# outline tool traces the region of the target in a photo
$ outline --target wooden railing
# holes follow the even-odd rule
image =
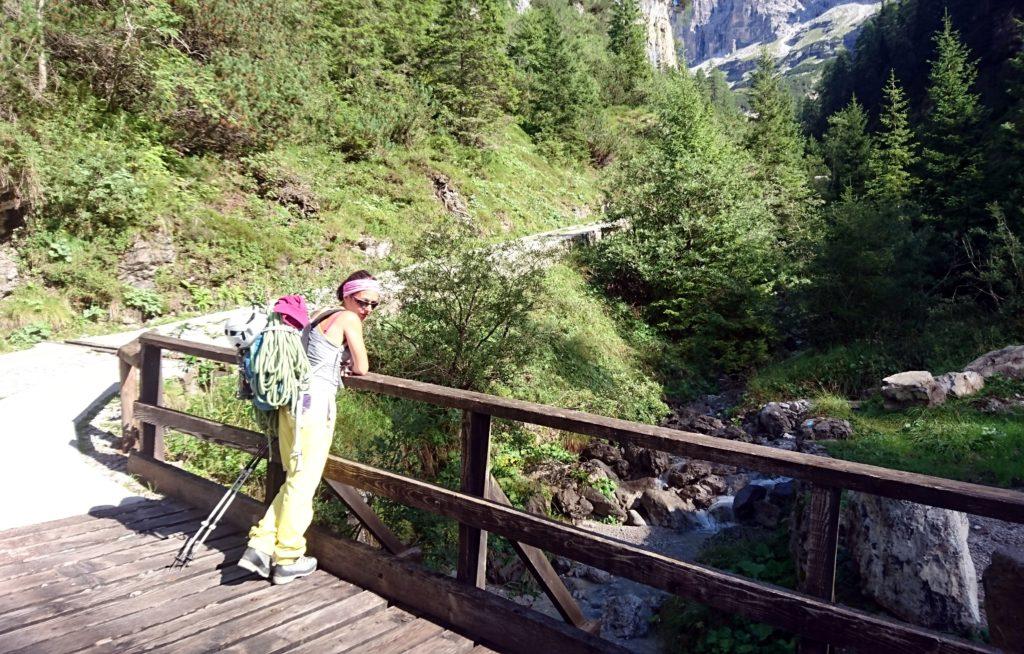
[[[486,567],[487,532],[508,538],[568,623],[592,630],[542,552],[551,552],[698,602],[793,632],[801,637],[801,651],[824,651],[834,644],[873,652],[997,652],[992,647],[835,604],[834,581],[841,490],[850,489],[1024,524],[1024,494],[1017,492],[738,442],[510,399],[373,374],[346,378],[346,388],[420,401],[464,411],[461,490],[457,492],[335,456],[329,457],[323,478],[389,553],[402,554],[408,552],[374,515],[354,488],[454,519],[460,524],[457,580],[482,588]],[[809,483],[811,490],[807,578],[798,592],[658,554],[614,539],[512,508],[488,472],[491,417],[539,425],[696,458],[797,478]],[[160,357],[163,349],[234,364],[237,355],[230,349],[179,340],[150,332],[141,337],[140,400],[134,405],[135,419],[142,423],[142,454],[162,458],[162,428],[167,427],[254,453],[264,435],[161,407]],[[267,497],[273,497],[278,481],[268,480]],[[413,609],[430,610],[405,598]]]

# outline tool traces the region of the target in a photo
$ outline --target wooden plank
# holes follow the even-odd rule
[[[439,406],[486,413],[494,417],[541,425],[567,431],[626,442],[683,456],[804,479],[818,484],[843,488],[1017,522],[1024,523],[1024,493],[984,486],[773,448],[595,415],[582,412],[369,373],[365,375],[346,378],[346,387],[431,403]]]
[[[192,634],[155,647],[147,651],[176,653],[181,652],[212,652],[225,648],[299,618],[322,607],[344,600],[358,593],[359,589],[349,584],[342,584],[335,582],[324,585],[306,584],[306,592],[292,602],[276,602],[243,615],[239,615],[229,622],[221,624],[201,632]],[[290,583],[303,584],[309,580],[302,579]]]
[[[153,591],[140,596],[125,597],[122,601],[52,619],[3,634],[0,638],[0,647],[10,654],[27,654],[44,650],[49,654],[58,654],[75,652],[88,648],[102,640],[141,630],[165,620],[199,610],[210,602],[202,595],[210,589],[234,587],[246,592],[267,584],[264,580],[244,582],[240,578],[252,576],[249,572],[233,566],[221,574],[208,574],[191,584],[166,586],[153,579]]]
[[[222,654],[233,652],[240,654],[251,652],[273,652],[293,647],[315,638],[324,633],[334,633],[342,628],[387,608],[387,601],[370,591],[363,591],[344,600],[332,603],[293,619],[287,621],[268,631],[244,639],[229,647],[217,650]]]
[[[361,651],[376,654],[398,654],[412,648],[421,643],[442,632],[442,627],[425,620],[419,619],[410,622],[394,630],[390,631],[360,645],[355,651]]]
[[[350,486],[334,480],[324,480],[327,485],[359,521],[362,526],[367,529],[386,551],[392,554],[400,554],[409,550],[390,529],[386,527],[377,515],[357,491]]]
[[[152,625],[144,630],[120,636],[107,644],[90,649],[90,654],[100,654],[107,652],[114,654],[127,651],[142,652],[175,642],[198,633],[227,623],[239,617],[260,611],[266,606],[274,604],[301,602],[304,594],[309,592],[311,587],[322,587],[338,581],[327,574],[318,572],[306,578],[302,584],[296,583],[277,587],[264,581],[261,588],[243,596],[213,601],[202,611]]]
[[[451,631],[445,631],[440,634],[431,638],[408,650],[404,650],[404,654],[464,654],[473,648],[473,642]]]
[[[511,540],[511,545],[564,620],[569,623],[590,633],[598,634],[600,621],[589,620],[584,616],[577,603],[542,551],[537,548]],[[492,475],[489,482],[487,499],[511,507],[511,503]]]
[[[558,651],[566,654],[602,652],[627,653],[625,649],[500,597],[426,570],[406,560],[357,543],[340,539],[314,526],[305,534],[312,553],[317,556],[322,568],[358,586],[371,591],[493,648],[512,654],[536,654],[541,651]],[[224,487],[133,451],[128,460],[129,471],[147,480],[161,492],[174,497],[187,498],[198,505],[212,507],[223,493]],[[240,495],[225,514],[225,521],[240,527],[248,527],[262,516],[265,507],[248,496]]]
[[[162,401],[161,349],[157,346],[143,342],[141,352],[140,385],[139,398],[140,402],[159,407]],[[163,429],[158,424],[143,421],[141,431],[141,445],[140,450],[146,455],[160,460],[164,460]]]
[[[84,523],[89,523],[98,519],[115,519],[120,515],[136,511],[145,507],[158,506],[166,502],[170,502],[180,507],[185,505],[175,501],[163,499],[157,500],[145,499],[122,505],[90,510],[88,513],[50,521],[32,525],[28,525],[0,530],[0,549],[8,539],[21,536],[39,534],[56,529]]]
[[[155,331],[149,331],[139,336],[139,340],[143,346],[150,345],[166,350],[231,364],[237,363],[237,351],[233,348],[186,340],[163,335]]]
[[[136,417],[144,423],[156,425],[190,434],[210,442],[235,448],[255,455],[267,440],[267,436],[258,432],[228,425],[164,407],[153,406],[140,401],[136,403],[134,408]],[[270,461],[280,462],[280,454],[275,437],[270,448]]]
[[[414,507],[440,514],[646,584],[714,607],[815,639],[883,652],[926,651],[933,652],[994,652],[992,648],[827,602],[792,591],[695,564],[677,560],[604,536],[371,467],[331,456],[328,460],[324,475]]]
[[[487,491],[489,476],[490,428],[490,416],[473,412],[464,412],[461,434],[462,445],[461,470],[461,489],[463,493],[483,498]],[[476,528],[460,523],[457,563],[457,579],[482,589],[486,584],[487,533]]]
[[[84,585],[70,590],[58,584],[35,590],[30,594],[6,596],[0,607],[0,634],[62,615],[109,603],[135,593],[143,593],[152,588],[153,581],[152,574],[155,570],[150,562],[136,569],[132,575],[110,581]],[[226,556],[232,562],[237,559],[243,548],[239,546],[233,552],[206,548],[201,550],[193,563],[193,567],[177,573],[165,584],[190,583],[213,567],[223,564]]]
[[[392,607],[382,611],[374,613],[355,622],[335,630],[331,630],[315,639],[306,642],[288,650],[289,654],[335,654],[352,651],[380,635],[400,627],[418,618],[396,607]]]
[[[800,590],[810,595],[831,603],[835,601],[835,576],[840,514],[841,489],[816,486],[811,489],[808,509],[807,568],[807,577],[802,581]],[[801,639],[798,649],[802,654],[828,654],[833,651],[827,642],[810,639]]]

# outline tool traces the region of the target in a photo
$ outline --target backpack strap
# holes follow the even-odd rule
[[[336,307],[324,311],[308,324],[302,331],[300,337],[303,351],[308,352],[310,333],[321,323],[328,318],[344,310],[342,307]],[[316,374],[327,362],[323,362],[310,371],[310,377]]]

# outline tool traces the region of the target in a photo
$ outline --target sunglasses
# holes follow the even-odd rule
[[[365,309],[369,309],[374,310],[380,305],[380,302],[372,301],[365,300],[357,298],[353,298],[357,304],[361,307]]]

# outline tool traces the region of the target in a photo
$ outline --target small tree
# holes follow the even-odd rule
[[[612,55],[613,72],[608,91],[614,102],[638,104],[643,98],[643,88],[652,75],[652,69],[647,57],[646,48],[646,37],[642,23],[642,16],[637,0],[615,0],[609,25],[609,49]]]
[[[866,189],[870,197],[882,203],[889,203],[901,206],[907,201],[917,181],[911,174],[911,168],[916,160],[914,135],[909,125],[908,104],[902,88],[898,83],[894,71],[891,72],[884,90],[886,103],[880,117],[880,130],[876,133],[868,164],[868,178],[866,182]]]
[[[476,142],[489,125],[501,112],[501,108],[509,102],[512,91],[512,66],[507,54],[507,38],[504,21],[509,6],[502,0],[443,0],[435,26],[428,38],[429,45],[423,56],[427,81],[441,109],[440,118],[461,141],[468,143]]]
[[[857,197],[863,192],[868,173],[867,165],[871,155],[871,142],[866,130],[867,116],[855,96],[846,107],[829,117],[827,130],[823,140],[823,153],[830,172],[829,192],[834,198],[839,197],[847,188]]]

